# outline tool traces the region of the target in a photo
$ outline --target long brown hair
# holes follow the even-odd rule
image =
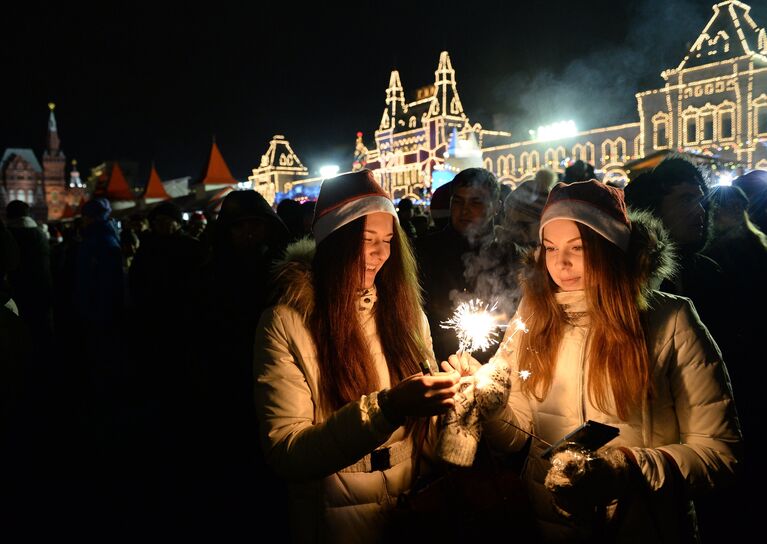
[[[380,388],[373,360],[358,319],[359,292],[363,285],[364,269],[364,216],[335,231],[318,244],[312,267],[315,298],[314,310],[309,319],[309,325],[317,350],[319,373],[320,402],[325,410],[332,411]],[[376,276],[377,298],[376,322],[381,345],[386,359],[392,385],[420,371],[419,361],[427,357],[426,345],[422,336],[421,301],[416,265],[410,246],[397,222],[395,222],[390,256]]]
[[[584,267],[590,328],[587,352],[589,374],[588,393],[591,400],[600,411],[608,412],[612,393],[618,417],[626,421],[631,411],[640,407],[643,401],[651,392],[650,363],[640,310],[642,303],[641,280],[623,251],[587,226],[576,222],[584,250]],[[524,391],[541,401],[548,393],[552,384],[558,352],[567,318],[562,308],[556,301],[555,294],[557,287],[547,271],[545,252],[541,250],[536,259],[534,272],[526,279],[523,303],[520,311],[529,330],[528,334],[522,336],[519,357],[519,367],[532,371],[530,377],[521,385]]]

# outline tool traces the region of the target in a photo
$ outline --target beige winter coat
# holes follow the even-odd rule
[[[254,359],[255,381],[255,397],[262,443],[267,461],[278,474],[290,483],[291,539],[298,542],[377,542],[386,534],[388,515],[399,495],[410,487],[412,472],[412,440],[404,438],[404,428],[392,426],[383,416],[377,402],[377,392],[366,395],[331,414],[325,413],[319,408],[318,367],[315,345],[305,323],[313,299],[309,268],[312,246],[292,246],[279,278],[288,289],[278,305],[264,312],[257,328]],[[390,386],[390,378],[376,328],[376,295],[375,288],[361,295],[359,315],[349,317],[360,319],[374,359],[382,389]],[[390,468],[376,471],[381,452],[369,453],[389,447]],[[427,320],[423,316],[424,336],[431,347]]]
[[[591,403],[587,390],[589,370],[585,357],[588,326],[587,316],[567,326],[559,349],[552,387],[542,403],[521,393],[517,350],[521,335],[513,337],[511,354],[506,356],[512,368],[513,388],[507,409],[499,419],[485,424],[485,436],[497,447],[507,450],[519,450],[529,437],[505,422],[510,422],[532,432],[551,444],[589,419],[618,427],[621,433],[608,446],[628,447],[637,461],[647,487],[635,495],[618,530],[618,541],[647,542],[684,542],[692,532],[691,520],[685,516],[689,506],[687,498],[733,480],[738,462],[741,438],[728,375],[719,350],[698,317],[689,299],[655,291],[647,331],[648,346],[652,368],[654,397],[626,421],[599,410]],[[588,533],[567,522],[554,511],[550,493],[542,486],[550,464],[540,457],[546,446],[538,440],[533,440],[523,474],[545,542],[577,542]],[[558,293],[558,302],[569,305],[571,311],[585,310],[584,292]]]

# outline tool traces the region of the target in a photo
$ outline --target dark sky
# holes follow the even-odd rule
[[[539,125],[572,117],[581,129],[637,120],[634,91],[661,86],[660,70],[677,65],[712,13],[713,0],[563,1],[518,3],[509,1],[415,2],[358,2],[352,7],[337,8],[321,1],[301,9],[298,2],[229,2],[222,0],[198,9],[188,3],[136,2],[85,9],[63,2],[3,8],[0,54],[2,107],[0,115],[0,147],[31,147],[40,155],[44,145],[48,101],[55,101],[62,146],[68,158],[78,158],[81,172],[103,160],[117,158],[138,161],[143,177],[154,159],[162,179],[201,173],[213,134],[236,178],[243,179],[256,167],[273,134],[284,134],[312,174],[328,161],[349,168],[356,131],[362,130],[370,147],[383,109],[390,70],[398,68],[407,97],[418,87],[432,83],[440,51],[447,48],[457,73],[458,89],[468,116],[485,127],[512,131],[517,139]],[[759,25],[767,25],[767,6],[753,3],[752,15]]]

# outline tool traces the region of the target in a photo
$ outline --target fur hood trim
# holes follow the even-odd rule
[[[312,312],[314,305],[314,293],[312,277],[312,263],[316,249],[315,241],[310,238],[303,238],[287,246],[284,258],[274,266],[273,281],[278,294],[276,304],[289,306],[299,313],[305,321]]]

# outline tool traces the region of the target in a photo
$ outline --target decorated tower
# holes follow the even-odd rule
[[[60,139],[58,134],[56,118],[54,112],[56,105],[52,102],[48,104],[49,110],[49,116],[47,134],[46,148],[43,154],[43,174],[44,196],[48,211],[46,216],[50,222],[60,219],[66,205],[66,177],[65,173],[66,159],[64,154],[60,147]]]

